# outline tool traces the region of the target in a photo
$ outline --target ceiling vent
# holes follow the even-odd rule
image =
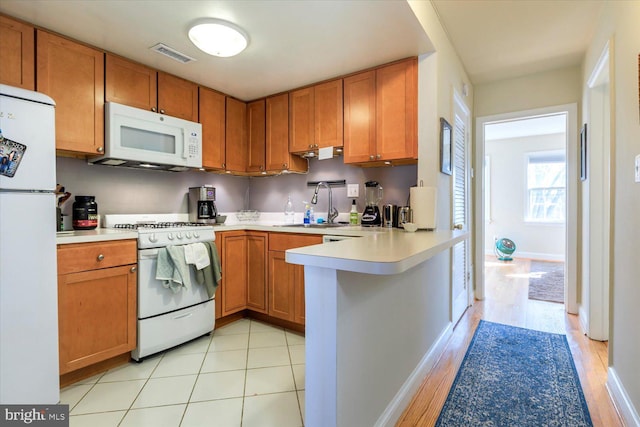
[[[162,43],[158,43],[158,44],[150,48],[152,50],[160,54],[164,55],[177,61],[185,64],[196,60],[196,59],[188,56]]]

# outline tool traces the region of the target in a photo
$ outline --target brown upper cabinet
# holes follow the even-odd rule
[[[106,55],[106,76],[105,99],[108,102],[114,102],[146,110],[157,111],[157,74],[156,70],[108,53]]]
[[[344,78],[344,163],[379,165],[388,162],[399,164],[417,162],[417,57]]]
[[[248,150],[246,171],[251,173],[260,172],[265,172],[265,133],[266,129],[265,120],[265,99],[261,99],[247,104],[247,128]]]
[[[208,169],[220,170],[225,168],[225,137],[226,133],[225,129],[226,105],[225,95],[204,87],[199,87],[199,115],[202,126],[202,160],[203,168]]]
[[[111,54],[106,54],[106,85],[105,98],[107,102],[115,102],[196,122],[198,121],[198,85],[192,82],[142,65]]]
[[[0,83],[31,90],[35,90],[35,58],[34,39],[35,31],[33,26],[16,21],[4,16],[0,16]]]
[[[100,51],[41,30],[36,30],[37,62],[36,90],[46,94],[56,102],[56,149],[64,153],[90,155],[98,155],[104,151],[104,53]]]
[[[247,109],[245,103],[230,97],[226,97],[226,132],[225,151],[226,165],[225,169],[229,172],[246,173],[247,146],[246,129],[246,123]]]
[[[298,156],[291,154],[289,150],[289,93],[282,94],[266,98],[266,139],[265,143],[266,155],[266,168],[268,172],[280,172],[284,171],[295,172],[308,172],[308,161]]]
[[[289,144],[290,152],[299,153],[315,150],[330,146],[343,147],[343,82],[341,78],[310,87],[297,90],[290,93],[290,139]]]

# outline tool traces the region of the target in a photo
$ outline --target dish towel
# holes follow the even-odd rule
[[[189,289],[191,285],[189,272],[189,268],[185,261],[185,256],[183,246],[168,246],[167,248],[158,248],[158,253],[156,271],[156,279],[161,281],[164,287],[170,289],[176,294],[183,288]]]
[[[209,298],[213,297],[219,282],[222,276],[222,272],[219,258],[217,248],[214,241],[203,243],[207,249],[210,259],[210,265],[200,270],[196,270],[195,276],[197,283],[205,286],[206,287]]]
[[[204,243],[195,243],[193,244],[184,245],[185,260],[187,264],[191,264],[195,266],[197,270],[201,270],[209,265],[210,265],[210,255],[208,250]]]

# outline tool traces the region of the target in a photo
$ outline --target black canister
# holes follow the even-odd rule
[[[91,230],[96,228],[98,224],[98,208],[94,196],[76,196],[73,205],[72,225],[75,230]]]

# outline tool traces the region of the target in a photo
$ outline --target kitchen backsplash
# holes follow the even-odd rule
[[[189,187],[210,184],[216,187],[216,206],[220,212],[233,212],[245,208],[245,197],[249,188],[249,208],[265,212],[282,212],[289,193],[297,213],[303,210],[303,201],[310,201],[315,188],[307,186],[307,181],[330,180],[344,180],[348,183],[359,183],[360,193],[357,199],[358,211],[364,210],[364,182],[376,179],[384,189],[384,203],[406,204],[409,193],[409,187],[415,185],[417,180],[417,165],[382,168],[361,168],[344,165],[341,157],[322,161],[311,159],[309,173],[304,175],[295,174],[252,178],[194,171],[177,173],[120,168],[87,164],[86,160],[57,157],[57,182],[73,195],[63,207],[62,213],[70,216],[74,195],[95,195],[100,214],[129,213],[187,213],[187,193]],[[347,191],[346,186],[332,188],[334,206],[342,213],[350,211],[351,200],[346,197]],[[321,188],[315,210],[321,214],[327,211],[328,194],[326,189]]]

